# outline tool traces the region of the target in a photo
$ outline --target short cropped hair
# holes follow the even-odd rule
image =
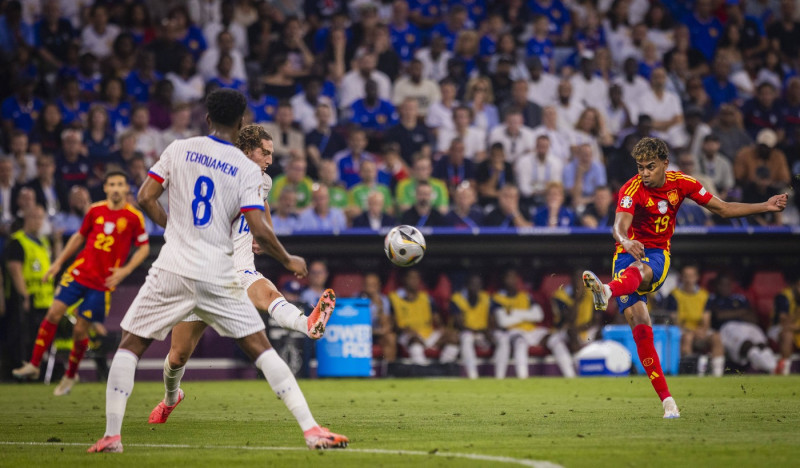
[[[209,117],[212,122],[229,127],[233,127],[242,118],[247,107],[247,102],[243,94],[235,90],[221,88],[213,91],[206,97],[206,105]]]
[[[657,159],[663,161],[667,159],[669,155],[669,151],[665,142],[661,139],[649,137],[644,137],[638,142],[637,142],[632,151],[632,156],[636,161],[641,163]]]
[[[261,147],[261,140],[272,141],[272,137],[262,126],[255,124],[250,124],[241,129],[236,139],[235,146],[243,152],[247,153],[257,148]]]
[[[127,184],[128,181],[128,176],[124,171],[120,170],[110,170],[112,171],[108,171],[104,176],[103,181],[104,186],[112,177],[118,177],[116,176],[123,177],[125,180]]]

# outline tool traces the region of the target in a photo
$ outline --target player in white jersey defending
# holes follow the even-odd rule
[[[255,268],[253,250],[258,249],[243,214],[233,228],[234,262],[240,281],[251,301],[258,310],[268,312],[281,327],[291,329],[308,335],[311,339],[319,339],[324,333],[325,326],[335,307],[335,295],[332,289],[327,289],[322,295],[312,313],[307,317],[297,307],[286,301],[271,281],[261,275]],[[165,398],[152,410],[148,423],[155,424],[165,423],[171,413],[184,398],[184,393],[180,387],[180,382],[185,371],[185,365],[195,349],[207,326],[198,315],[193,315],[175,326],[172,331],[170,350],[164,364]],[[251,124],[242,128],[237,137],[236,146],[265,172],[272,162],[273,144],[271,135],[260,125]],[[271,224],[267,199],[272,183],[271,177],[264,173],[263,178],[262,192],[267,220]]]
[[[123,335],[109,372],[106,394],[106,433],[87,452],[122,452],[121,429],[127,402],[133,388],[135,371],[139,359],[154,339],[163,340],[174,326],[194,312],[223,336],[231,336],[263,373],[272,389],[294,415],[302,429],[309,448],[345,447],[349,441],[347,437],[329,432],[316,423],[291,371],[272,348],[265,334],[263,322],[237,277],[233,259],[232,227],[242,213],[258,245],[296,275],[307,275],[306,260],[288,254],[271,229],[264,214],[261,169],[231,143],[239,132],[247,102],[242,94],[234,90],[218,89],[209,94],[206,101],[209,136],[174,141],[163,153],[139,191],[138,200],[142,208],[154,222],[165,228],[165,242],[143,285],[121,323]],[[157,199],[169,188],[170,208],[169,218]]]

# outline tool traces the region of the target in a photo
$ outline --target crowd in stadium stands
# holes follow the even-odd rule
[[[571,0],[331,1],[282,2],[249,0],[125,1],[0,0],[0,98],[2,102],[1,220],[5,231],[21,217],[20,192],[31,187],[48,214],[46,231],[70,232],[90,201],[102,198],[101,175],[116,167],[131,175],[132,201],[149,168],[172,141],[207,132],[202,97],[219,86],[245,92],[251,105],[246,120],[262,124],[276,139],[271,200],[278,232],[341,230],[356,227],[379,230],[398,222],[435,227],[607,226],[612,222],[617,189],[636,172],[628,150],[643,136],[658,136],[670,143],[672,166],[699,178],[708,190],[728,200],[759,201],[788,188],[791,173],[800,172],[800,25],[794,0],[580,1]],[[796,206],[784,213],[724,221],[686,201],[678,225],[710,226],[722,224],[768,226],[800,223]]]
[[[529,376],[531,357],[551,356],[561,375],[571,377],[577,372],[571,356],[584,346],[603,337],[603,325],[625,322],[614,306],[604,313],[595,310],[591,296],[583,285],[581,270],[568,274],[546,275],[537,282],[532,272],[508,268],[491,275],[463,272],[434,275],[414,268],[382,277],[376,273],[338,273],[330,276],[325,262],[315,261],[310,264],[308,281],[286,279],[281,289],[307,308],[312,308],[326,286],[333,286],[341,296],[363,297],[370,300],[373,332],[373,357],[385,361],[420,365],[460,363],[467,378],[478,378],[480,363],[492,364],[488,375],[505,379],[512,359],[513,375],[521,379]],[[745,282],[739,282],[726,272],[702,271],[696,264],[684,262],[661,291],[650,296],[649,308],[655,324],[673,324],[681,328],[679,372],[721,376],[726,372],[750,370],[772,374],[789,374],[793,357],[800,347],[800,274],[768,271],[757,272]]]
[[[20,229],[35,204],[46,208],[41,232],[58,240],[78,227],[91,202],[103,199],[102,175],[116,168],[129,174],[132,204],[150,166],[173,140],[207,133],[203,97],[220,86],[242,91],[250,104],[245,123],[261,123],[274,137],[273,187],[269,198],[276,232],[339,231],[353,227],[378,230],[400,223],[431,227],[604,227],[613,224],[617,191],[637,171],[629,150],[643,136],[661,137],[671,146],[671,166],[697,178],[711,192],[727,200],[757,202],[788,189],[792,174],[800,173],[800,13],[794,0],[395,0],[371,1],[147,0],[0,0],[0,228],[4,237]],[[388,357],[397,341],[419,359],[420,331],[393,335],[403,303],[428,301],[408,279],[403,292],[380,298],[377,278],[367,276],[365,293],[382,313],[395,310],[393,325],[377,313],[375,335]],[[787,211],[741,219],[719,220],[688,200],[681,208],[678,226],[772,226],[800,224],[796,197]],[[463,309],[458,328],[437,338],[443,360],[457,353],[458,333],[477,343],[486,337]],[[590,330],[583,323],[562,340],[528,333],[523,338],[558,353]],[[586,299],[576,286],[572,296],[560,299],[566,308]],[[503,335],[506,358],[522,352]],[[538,315],[533,313],[516,324],[525,329]],[[164,232],[147,220],[150,234]],[[487,296],[468,291],[469,301]]]

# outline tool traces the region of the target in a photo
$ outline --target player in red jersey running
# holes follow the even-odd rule
[[[639,141],[632,151],[639,174],[629,180],[620,190],[613,235],[617,243],[613,264],[614,280],[604,285],[592,271],[584,271],[583,281],[593,294],[595,309],[606,310],[610,298],[614,297],[632,330],[640,360],[662,402],[665,418],[678,418],[680,414],[677,406],[669,391],[655,348],[646,295],[659,289],[666,278],[670,263],[670,240],[674,231],[676,214],[682,202],[688,197],[710,211],[724,218],[739,217],[766,212],[780,212],[786,207],[788,196],[784,194],[774,196],[765,202],[752,204],[725,202],[713,196],[696,180],[678,171],[668,171],[668,147],[662,140],[646,137]]]
[[[78,366],[88,346],[88,333],[92,322],[102,324],[110,306],[110,292],[149,256],[149,242],[142,213],[126,202],[129,189],[126,173],[113,171],[104,176],[104,190],[108,199],[92,205],[86,215],[79,231],[72,235],[62,252],[43,277],[45,281],[55,276],[61,269],[65,261],[74,255],[83,244],[83,249],[63,274],[53,302],[40,325],[30,361],[12,372],[16,378],[38,379],[40,371],[39,367],[43,354],[52,345],[58,325],[68,308],[82,300],[76,311],[77,321],[73,330],[73,345],[66,374],[54,391],[55,396],[67,395],[78,380],[77,373]],[[126,260],[133,244],[138,247],[128,264],[119,266]]]

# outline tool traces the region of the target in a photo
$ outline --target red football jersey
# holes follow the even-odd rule
[[[630,239],[639,241],[647,248],[670,249],[670,240],[674,232],[678,209],[686,197],[691,199],[700,205],[706,205],[713,197],[697,180],[678,171],[667,171],[665,184],[659,188],[649,188],[644,186],[639,175],[632,178],[620,189],[616,211],[631,213],[634,217],[627,234]],[[617,251],[622,252],[621,245],[617,243]]]
[[[110,210],[108,202],[104,201],[92,205],[85,217],[79,232],[86,238],[86,244],[73,263],[67,270],[79,284],[93,289],[106,291],[105,280],[111,273],[111,268],[118,267],[126,261],[132,245],[140,246],[148,243],[149,239],[145,227],[145,223],[142,213],[126,202],[123,208],[116,210]]]

